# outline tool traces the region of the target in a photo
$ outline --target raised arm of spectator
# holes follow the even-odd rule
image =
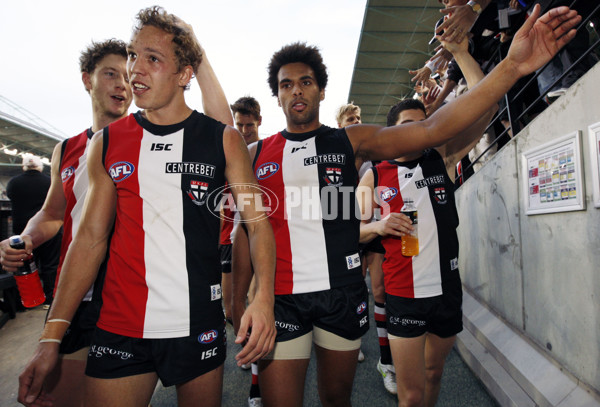
[[[438,150],[444,159],[448,174],[454,174],[454,170],[457,164],[474,146],[478,142],[494,114],[499,109],[496,103],[472,125],[462,132],[459,137],[454,138],[438,148]],[[450,42],[442,41],[443,46],[451,52],[463,73],[466,80],[469,90],[485,77],[479,65],[468,52],[468,42],[466,38],[460,42]]]
[[[385,128],[373,125],[353,126],[346,130],[357,157],[356,163],[359,167],[363,160],[378,160],[398,157],[408,153],[421,151],[426,148],[440,146],[467,128],[488,111],[514,84],[519,78],[540,68],[555,55],[561,47],[573,38],[576,32],[573,28],[581,19],[577,12],[566,7],[561,7],[551,10],[543,16],[539,18],[540,8],[537,4],[531,15],[516,34],[506,57],[500,64],[472,89],[454,101],[442,107],[430,117],[423,121]]]
[[[254,177],[247,147],[239,132],[231,127],[227,127],[224,134],[224,142],[225,156],[227,161],[225,174],[236,203],[236,207],[245,223],[248,233],[249,248],[255,275],[257,291],[254,300],[248,307],[241,318],[235,342],[241,344],[246,340],[246,335],[252,327],[251,333],[245,346],[236,356],[238,365],[256,361],[272,350],[276,334],[274,316],[275,242],[271,226],[264,211],[257,204],[256,194],[259,194],[259,188]]]
[[[18,401],[29,405],[42,395],[42,383],[57,361],[59,343],[70,324],[63,321],[71,321],[83,297],[95,280],[100,264],[105,259],[108,238],[114,222],[116,202],[116,190],[112,181],[102,164],[103,135],[97,134],[92,140],[87,160],[89,181],[89,186],[84,205],[80,226],[65,258],[55,298],[39,343],[33,357],[19,378],[19,390]]]
[[[4,240],[0,243],[0,262],[5,270],[12,272],[16,271],[18,267],[23,265],[22,258],[31,254],[33,249],[39,246],[56,235],[63,223],[64,212],[66,207],[66,201],[62,187],[62,181],[59,173],[60,169],[61,152],[63,141],[55,146],[52,157],[51,172],[51,185],[42,208],[30,219],[21,235],[25,243],[25,249],[12,249],[9,245],[8,239]]]
[[[439,34],[443,32],[443,37],[445,41],[461,41],[470,31],[480,13],[476,12],[468,3],[464,5],[450,7],[440,10],[442,13],[449,16],[435,31]],[[485,9],[491,2],[491,0],[474,0],[481,8],[481,10]]]

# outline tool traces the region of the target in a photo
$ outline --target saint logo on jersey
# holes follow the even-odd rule
[[[203,344],[209,344],[215,341],[218,337],[218,332],[213,329],[208,331],[204,332],[198,336],[198,341]]]
[[[279,169],[280,168],[279,164],[278,164],[274,162],[268,162],[259,166],[256,171],[256,176],[258,180],[263,180],[270,177],[276,173]]]
[[[340,186],[343,184],[342,169],[340,168],[326,168],[326,175],[324,179],[327,185],[332,186]]]
[[[200,206],[204,204],[206,200],[206,193],[208,189],[208,183],[195,180],[190,180],[190,188],[187,192],[188,195],[196,205]]]
[[[380,199],[385,202],[389,202],[390,201],[398,195],[398,189],[391,187],[384,187],[380,192]]]
[[[113,163],[109,169],[109,174],[115,183],[121,182],[130,176],[134,172],[135,168],[131,163],[124,161]]]
[[[75,170],[73,166],[71,166],[69,167],[64,169],[61,173],[61,178],[63,183],[65,182],[74,174]]]
[[[438,204],[446,204],[447,202],[447,195],[445,187],[436,187],[438,188],[434,188],[434,195],[435,199]]]

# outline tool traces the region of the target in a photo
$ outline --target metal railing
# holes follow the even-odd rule
[[[540,92],[540,95],[530,103],[522,108],[516,105],[531,86],[537,86],[537,79],[542,72],[552,61],[548,62],[545,66],[540,69],[529,79],[525,85],[511,97],[508,92],[504,97],[505,107],[499,110],[491,121],[484,132],[487,133],[492,129],[501,126],[504,128],[487,147],[487,148],[469,163],[456,178],[457,184],[461,184],[473,174],[473,165],[477,163],[493,148],[497,146],[500,140],[508,134],[512,134],[512,137],[516,136],[521,129],[521,123],[526,124],[527,115],[531,112],[534,107],[542,102],[545,97],[547,92],[559,85],[567,75],[594,52],[600,52],[600,38],[597,38],[567,69],[563,69],[562,74],[550,84],[544,92]],[[588,30],[588,26],[594,27],[592,20],[596,20],[600,18],[600,3],[589,13],[582,15],[582,22],[577,26],[577,30]],[[489,64],[497,63],[503,59],[501,44],[498,44],[495,54],[495,58],[482,67],[485,72]],[[574,0],[570,5],[571,8],[577,9],[577,4],[591,0]],[[504,116],[508,118],[509,127],[505,127],[500,123]],[[542,9],[542,14],[546,11]],[[598,30],[599,26],[594,29]]]

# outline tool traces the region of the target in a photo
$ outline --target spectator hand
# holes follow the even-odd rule
[[[458,41],[449,41],[445,40],[442,36],[436,36],[445,50],[452,55],[459,53],[468,52],[468,44],[469,42],[466,36],[462,39]]]
[[[436,53],[430,60],[438,66],[438,71],[444,71],[453,57],[452,53],[445,48],[441,45],[440,45],[435,49]],[[437,37],[439,41],[439,37]]]
[[[552,9],[540,18],[540,7],[538,3],[534,8],[532,13],[515,35],[508,53],[506,60],[513,65],[514,69],[522,76],[526,75],[541,67],[546,63],[566,44],[575,36],[576,32],[573,28],[582,20],[575,10],[571,10],[565,6]]]
[[[423,95],[422,101],[425,106],[426,110],[427,116],[429,116],[438,108],[435,103],[442,89],[438,86],[436,86],[431,88],[427,93]]]
[[[267,301],[256,297],[253,302],[249,305],[241,319],[235,343],[242,344],[247,340],[242,350],[235,357],[238,366],[256,361],[269,353],[273,349],[276,335],[273,300]],[[247,339],[247,335],[250,331],[251,327],[251,333]]]
[[[431,74],[431,69],[426,66],[423,67],[415,71],[410,71],[409,69],[409,74],[414,75],[412,79],[411,78],[411,82],[416,82],[417,85],[422,85],[424,81],[428,80]]]
[[[440,10],[442,14],[450,15],[448,19],[445,21],[437,28],[436,33],[439,34],[443,31],[442,38],[448,42],[460,42],[469,32],[477,18],[478,14],[474,12],[470,5],[465,5],[450,7]]]

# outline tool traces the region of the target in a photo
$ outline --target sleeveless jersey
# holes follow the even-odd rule
[[[322,126],[315,131],[301,134],[292,134],[284,131],[258,142],[254,165],[256,178],[270,200],[270,211],[269,218],[274,232],[277,249],[275,284],[275,294],[280,295],[313,292],[336,288],[362,281],[360,258],[358,254],[359,226],[360,221],[356,214],[355,190],[358,177],[353,149],[344,129],[336,129]]]
[[[104,129],[103,165],[114,183],[117,195],[115,227],[109,250],[110,254],[103,292],[103,306],[98,324],[100,328],[120,335],[143,338],[174,338],[196,334],[199,327],[221,321],[223,317],[221,305],[219,242],[219,202],[224,184],[225,157],[223,147],[223,133],[225,125],[195,111],[187,119],[178,124],[163,126],[152,124],[138,112],[110,125]]]
[[[460,277],[458,270],[458,241],[456,230],[458,223],[458,216],[455,204],[454,186],[447,173],[443,159],[435,149],[424,151],[423,156],[416,160],[408,162],[386,161],[374,167],[374,185],[376,189],[376,198],[381,208],[382,218],[391,212],[400,212],[406,198],[412,198],[418,211],[418,227],[419,255],[412,257],[403,256],[401,252],[401,239],[393,236],[382,237],[382,243],[386,252],[383,265],[385,289],[388,294],[410,298],[425,298],[443,294],[444,281]]]
[[[63,190],[66,201],[63,228],[63,234],[59,264],[57,271],[56,282],[58,282],[63,263],[68,249],[78,229],[82,213],[83,205],[88,187],[87,158],[88,147],[93,134],[91,128],[84,131],[78,135],[65,140],[61,147],[61,157],[59,171],[61,177]],[[91,288],[84,298],[84,302],[91,300],[92,294]],[[56,283],[55,290],[58,285]]]

